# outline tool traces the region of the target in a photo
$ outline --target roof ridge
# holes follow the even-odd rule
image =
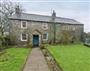
[[[34,15],[43,16],[47,17],[51,17],[52,16],[44,15],[37,14],[29,13],[24,13],[26,12],[22,13],[23,14]],[[59,18],[72,20],[77,21],[71,18],[60,17],[56,16],[56,18]]]
[[[43,16],[50,17],[52,16],[44,15],[37,14],[29,13],[21,13],[24,14],[34,15]]]
[[[52,16],[43,15],[37,14],[25,13],[26,12],[22,13],[21,12],[21,17],[16,17],[18,16],[14,14],[14,15],[9,18],[15,19],[19,19],[28,20],[41,21],[49,22]],[[78,24],[82,24],[76,20],[69,18],[60,17],[56,17],[55,20],[55,22],[61,23],[65,23]]]

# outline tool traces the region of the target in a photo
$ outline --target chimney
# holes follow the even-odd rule
[[[52,21],[55,21],[56,15],[56,13],[53,9],[52,17]]]
[[[20,6],[18,4],[15,8],[15,12],[16,14],[20,14],[21,13]]]

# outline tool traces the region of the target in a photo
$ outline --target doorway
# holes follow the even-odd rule
[[[38,47],[39,45],[39,35],[33,35],[33,45],[34,47]]]

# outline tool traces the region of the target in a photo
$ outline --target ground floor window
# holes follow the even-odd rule
[[[28,37],[26,33],[22,33],[21,36],[21,41],[27,41]]]
[[[48,33],[44,33],[43,35],[43,39],[48,40]]]

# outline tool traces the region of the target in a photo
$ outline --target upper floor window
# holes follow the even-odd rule
[[[25,21],[21,21],[21,28],[22,28],[26,29],[27,27],[27,22]]]
[[[26,33],[22,33],[21,36],[21,41],[27,41],[28,37]]]
[[[43,24],[42,25],[42,29],[47,30],[48,29],[48,25],[49,24],[45,23]]]

